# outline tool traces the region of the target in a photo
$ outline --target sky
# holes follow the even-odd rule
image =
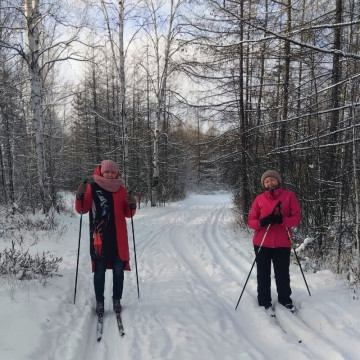
[[[252,274],[236,312],[235,307],[254,258],[251,231],[241,230],[235,225],[230,194],[225,192],[205,195],[191,194],[185,200],[154,208],[143,204],[134,217],[134,230],[136,243],[140,298],[137,297],[136,276],[133,252],[133,244],[130,219],[128,223],[132,271],[125,274],[122,316],[126,335],[120,338],[111,304],[111,270],[106,273],[104,330],[102,342],[96,342],[96,320],[91,268],[88,250],[88,215],[83,216],[76,304],[73,303],[80,216],[73,211],[73,194],[64,197],[68,212],[56,216],[59,226],[56,231],[48,232],[38,229],[23,232],[24,244],[33,244],[28,248],[32,252],[51,251],[54,255],[63,257],[57,276],[51,277],[45,287],[38,280],[23,281],[0,277],[0,359],[13,360],[106,360],[120,359],[135,360],[226,360],[305,359],[358,360],[360,352],[360,305],[357,290],[351,289],[346,282],[327,270],[305,274],[312,296],[309,296],[298,266],[294,262],[290,269],[294,303],[298,309],[296,316],[290,313],[277,303],[276,291],[272,283],[273,303],[277,319],[273,319],[258,307],[256,299],[256,268]],[[0,250],[9,245],[9,237],[2,231],[0,239]]]

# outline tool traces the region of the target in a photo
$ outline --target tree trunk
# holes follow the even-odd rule
[[[244,23],[240,20],[239,28],[239,47],[238,51],[239,57],[239,94],[238,107],[240,126],[240,135],[241,143],[240,141],[241,150],[240,148],[241,158],[241,168],[239,169],[241,180],[242,218],[243,223],[247,223],[247,215],[250,209],[250,198],[248,181],[248,177],[247,170],[248,172],[247,161],[247,154],[248,150],[246,133],[247,129],[247,119],[246,108],[245,104],[244,69],[244,47],[243,43],[244,37]],[[240,18],[243,19],[244,15],[244,2],[240,2]]]
[[[125,66],[124,43],[123,35],[124,29],[124,0],[119,0],[119,71],[120,87],[120,91],[119,98],[120,98],[122,135],[123,147],[123,178],[125,187],[127,187],[128,179],[127,165],[128,161],[128,136],[127,119],[125,97],[125,90],[126,92],[125,83]]]
[[[289,97],[290,68],[291,56],[291,47],[289,41],[285,41],[285,45],[284,52],[285,60],[284,77],[283,98],[282,121],[280,125],[280,135],[279,144],[282,149],[286,144],[286,123],[288,115]],[[292,5],[291,0],[286,0],[286,12],[287,16],[286,29],[286,33],[289,34],[291,30],[292,24]],[[284,152],[281,152],[280,159],[280,173],[284,174],[286,166],[286,156]]]
[[[101,150],[99,124],[98,108],[97,89],[96,77],[95,65],[93,65],[92,68],[92,82],[93,110],[94,118],[95,140],[95,154],[96,163],[100,163],[102,159],[101,158]]]
[[[353,165],[354,178],[355,212],[355,238],[357,249],[357,276],[360,280],[360,191],[358,170],[357,158],[358,160],[357,152],[356,135],[355,122],[356,124],[355,109],[353,105],[352,110],[352,119],[353,123],[352,136],[352,147],[353,155],[352,153]]]
[[[31,93],[31,104],[36,143],[37,171],[38,176],[39,188],[43,211],[47,212],[49,207],[45,180],[45,164],[43,124],[42,88],[42,82],[39,55],[41,16],[39,12],[39,4],[38,0],[25,0],[24,2],[26,19],[27,41],[28,41],[26,58],[30,77]]]
[[[15,202],[15,196],[14,175],[13,156],[13,152],[11,144],[11,131],[9,125],[9,120],[7,111],[5,109],[5,113],[3,114],[6,128],[5,127],[6,139],[6,143],[8,151],[7,153],[8,163],[9,185],[9,198],[11,202]]]
[[[164,68],[160,77],[160,71],[158,70],[158,90],[157,97],[158,101],[156,115],[156,119],[154,135],[153,155],[154,163],[153,170],[152,193],[152,201],[151,205],[155,207],[157,203],[159,178],[160,174],[159,163],[159,147],[160,135],[161,121],[165,107],[165,95],[167,87],[167,82],[169,66],[170,54],[171,37],[174,17],[174,0],[170,0],[170,5],[169,20],[168,29],[165,46],[164,59]],[[158,69],[160,68],[160,59],[159,48],[157,48],[157,63]]]
[[[123,157],[122,174],[122,179],[123,177],[125,187],[127,187],[128,179],[127,165],[128,159],[128,130],[127,125],[126,102],[125,70],[125,64],[124,41],[123,37],[124,29],[124,0],[118,0],[118,9],[119,17],[118,15],[119,24],[118,22],[119,40],[119,64],[116,68],[120,84],[119,94],[121,131],[122,146],[123,150],[122,157]],[[117,63],[117,57],[115,53],[114,42],[112,38],[111,31],[110,22],[106,6],[104,0],[101,1],[102,8],[106,23],[114,63],[118,64]]]
[[[341,36],[342,34],[341,27],[334,27],[334,50],[340,50],[333,55],[332,84],[333,82],[332,95],[332,102],[333,110],[331,118],[331,123],[330,130],[332,142],[335,143],[337,139],[337,136],[335,132],[337,130],[340,116],[340,113],[338,109],[340,104],[340,95],[341,87],[339,83],[341,78],[341,64],[340,62],[341,58],[339,52],[341,49]],[[336,0],[336,10],[335,21],[337,24],[342,22],[342,0]]]

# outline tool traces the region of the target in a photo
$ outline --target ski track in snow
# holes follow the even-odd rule
[[[314,296],[308,297],[301,274],[296,264],[291,264],[291,277],[294,303],[300,308],[296,315],[292,315],[277,303],[274,283],[272,284],[273,300],[279,326],[257,306],[256,293],[256,266],[254,269],[237,310],[234,309],[254,258],[250,233],[235,231],[230,194],[192,195],[185,200],[159,208],[144,207],[137,211],[134,220],[140,291],[140,299],[137,298],[136,280],[131,223],[127,223],[133,270],[125,274],[122,317],[126,336],[120,337],[112,307],[112,274],[108,270],[106,277],[104,328],[102,342],[96,342],[96,329],[97,321],[94,311],[94,298],[88,251],[88,217],[84,217],[77,297],[77,304],[73,305],[73,276],[64,277],[66,291],[54,300],[54,312],[46,315],[48,320],[42,326],[47,339],[42,340],[30,358],[56,360],[113,360],[117,359],[136,360],[257,360],[274,359],[279,360],[298,359],[356,360],[360,351],[360,318],[359,303],[352,300],[346,288],[339,286],[330,272],[315,274],[305,274]],[[66,265],[73,271],[71,262],[76,258],[76,251],[71,249]],[[73,235],[72,244],[77,244],[76,235]]]

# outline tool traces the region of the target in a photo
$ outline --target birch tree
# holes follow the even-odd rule
[[[35,148],[37,168],[38,189],[42,205],[43,211],[47,212],[51,201],[49,193],[49,185],[47,181],[45,153],[43,96],[44,97],[43,85],[47,72],[59,62],[69,60],[83,60],[83,57],[73,50],[72,44],[78,40],[78,35],[81,29],[80,25],[71,24],[67,19],[63,18],[62,7],[68,6],[64,1],[59,8],[57,1],[44,2],[40,0],[18,0],[7,4],[19,20],[17,26],[9,27],[14,34],[12,38],[7,41],[2,41],[0,45],[5,48],[9,49],[22,58],[26,62],[28,69],[32,119],[35,136]],[[57,28],[57,25],[63,29],[72,29],[65,37]],[[25,43],[21,43],[21,30],[25,35],[26,39]],[[74,14],[67,13],[67,18],[74,19]]]
[[[40,37],[42,21],[42,16],[39,11],[39,1],[35,0],[25,0],[24,3],[26,22],[27,50],[25,53],[25,59],[28,65],[30,79],[31,95],[31,104],[33,117],[33,121],[36,140],[35,144],[37,163],[37,168],[40,194],[42,202],[43,210],[46,212],[48,208],[48,189],[46,189],[45,168],[44,135],[42,96],[42,85],[40,52]]]
[[[145,16],[147,19],[147,25],[144,30],[147,32],[148,38],[153,47],[155,62],[155,73],[152,79],[157,102],[156,108],[153,147],[153,164],[152,187],[151,205],[156,206],[159,193],[159,182],[161,181],[160,164],[160,153],[159,146],[161,134],[161,125],[164,124],[166,115],[166,95],[168,90],[168,81],[175,68],[170,66],[171,60],[179,49],[179,44],[176,43],[176,36],[179,29],[175,21],[177,15],[184,0],[172,0],[168,3],[163,1],[149,0],[144,0],[144,6]],[[162,25],[161,14],[162,8],[168,9],[166,15],[167,19],[167,23],[164,35],[162,35]]]
[[[129,153],[128,144],[128,132],[126,106],[126,89],[125,66],[124,36],[124,27],[125,13],[124,0],[118,0],[117,16],[118,30],[118,41],[117,43],[118,51],[117,55],[115,49],[116,48],[115,41],[110,21],[109,12],[105,1],[101,0],[101,5],[105,20],[108,33],[113,61],[116,65],[116,70],[120,84],[119,93],[120,113],[121,135],[123,150],[123,167],[122,176],[127,187],[128,177],[127,167]]]

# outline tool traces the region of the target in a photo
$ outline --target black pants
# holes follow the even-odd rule
[[[117,300],[122,298],[123,287],[124,279],[124,267],[126,263],[122,261],[118,256],[112,261],[113,275],[113,299]],[[104,299],[105,278],[106,266],[106,261],[98,261],[95,263],[94,280],[94,285],[96,300],[99,301],[103,301]]]
[[[258,302],[259,306],[267,307],[271,306],[271,260],[273,264],[279,303],[283,305],[292,304],[292,301],[290,297],[291,294],[289,268],[290,264],[290,254],[291,248],[270,248],[262,247],[259,252],[259,246],[254,246],[256,257],[257,268],[258,296]]]

